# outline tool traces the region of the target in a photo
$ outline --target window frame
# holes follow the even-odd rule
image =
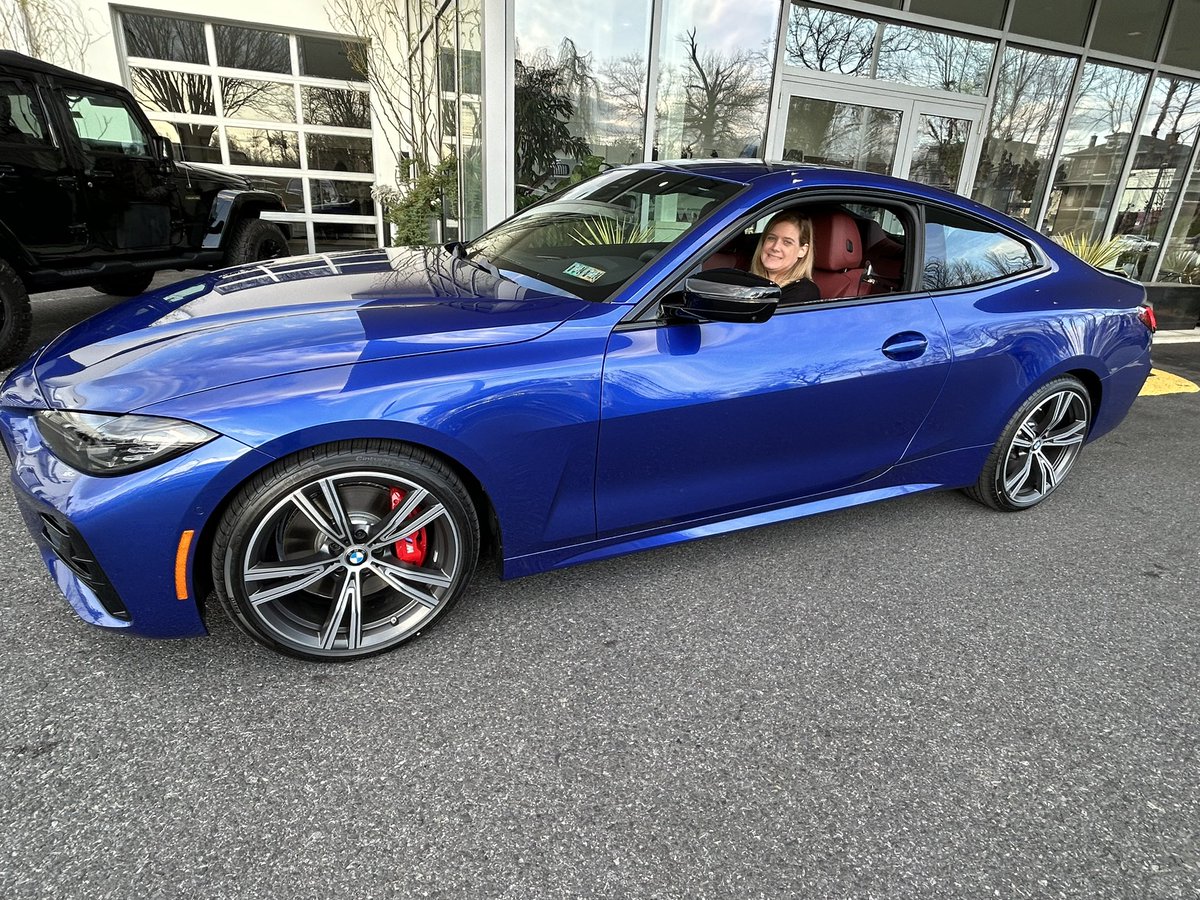
[[[34,81],[6,72],[0,72],[0,83],[9,82],[29,98],[40,118],[45,133],[41,139],[29,136],[35,143],[5,141],[0,138],[0,144],[7,146],[20,146],[42,152],[49,151],[61,153],[61,145],[55,132],[54,123],[41,92],[40,86]]]

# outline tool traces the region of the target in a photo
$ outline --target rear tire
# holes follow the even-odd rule
[[[479,548],[479,526],[475,510],[462,483],[441,460],[415,447],[378,441],[354,441],[318,447],[276,463],[243,487],[223,516],[214,540],[212,569],[217,598],[236,625],[255,640],[279,652],[314,661],[343,661],[386,652],[419,635],[458,600],[475,570]]]
[[[290,254],[286,237],[278,225],[261,219],[243,219],[234,228],[230,235],[224,263],[227,267],[285,257]]]
[[[130,297],[139,295],[147,289],[153,280],[155,272],[151,271],[145,271],[105,277],[95,282],[91,287],[101,293],[116,296]]]
[[[1005,511],[1020,511],[1037,505],[1062,483],[1078,458],[1091,426],[1092,409],[1090,396],[1082,384],[1073,376],[1064,376],[1053,380],[1033,393],[1012,417],[986,460],[979,480],[974,487],[965,489],[968,496],[994,509]]]
[[[29,297],[21,278],[7,262],[0,260],[0,366],[6,367],[18,361],[28,340],[31,329],[32,315]]]

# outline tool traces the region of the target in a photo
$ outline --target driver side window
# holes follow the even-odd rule
[[[106,94],[68,89],[64,93],[72,124],[85,150],[90,153],[112,154],[133,157],[151,157],[149,141],[137,118],[122,99]]]

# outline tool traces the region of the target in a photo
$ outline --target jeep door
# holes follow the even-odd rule
[[[71,166],[61,142],[51,127],[40,93],[33,81],[0,70],[0,241],[11,245],[6,254],[18,257],[28,254],[27,263],[34,267],[48,260],[76,254],[86,242],[85,214],[81,206],[77,173]]]
[[[138,251],[159,251],[171,245],[174,181],[156,154],[147,120],[127,94],[106,91],[60,81],[58,86],[69,124],[77,137],[82,166],[92,254],[127,254]]]

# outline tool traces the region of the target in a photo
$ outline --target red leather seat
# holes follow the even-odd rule
[[[868,294],[871,286],[861,281],[865,272],[860,232],[853,217],[844,212],[819,213],[813,217],[813,253],[814,265],[812,278],[819,288],[821,299],[826,300],[847,297],[856,297]]]

